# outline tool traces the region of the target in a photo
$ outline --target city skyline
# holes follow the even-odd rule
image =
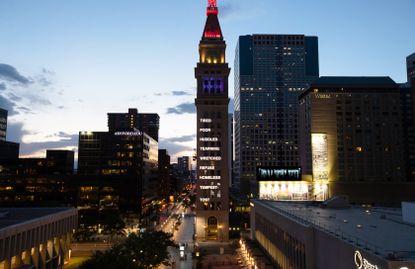
[[[51,1],[39,1],[32,3],[21,1],[1,1],[0,6],[0,23],[7,26],[0,29],[3,41],[0,46],[3,55],[0,64],[0,107],[9,110],[8,140],[21,143],[22,156],[43,156],[46,148],[76,148],[78,144],[78,132],[85,130],[106,130],[106,112],[124,112],[131,106],[144,113],[158,113],[160,117],[160,148],[167,148],[173,159],[180,155],[192,155],[195,147],[195,128],[196,116],[193,102],[196,94],[193,72],[194,63],[198,57],[196,48],[201,35],[205,17],[201,16],[207,1],[184,1],[181,5],[163,4],[161,0],[138,4],[128,0],[123,5],[100,1],[55,3]],[[405,58],[415,51],[414,44],[415,38],[409,34],[411,22],[410,12],[415,6],[410,0],[400,2],[400,6],[384,1],[372,1],[362,4],[358,1],[327,3],[323,1],[285,3],[266,0],[256,2],[254,7],[250,1],[219,1],[219,15],[228,45],[228,58],[232,68],[237,39],[241,35],[260,33],[278,34],[293,33],[312,35],[319,37],[320,75],[354,75],[358,76],[383,75],[390,76],[397,82],[406,82]],[[233,71],[230,78],[230,92],[233,93]]]

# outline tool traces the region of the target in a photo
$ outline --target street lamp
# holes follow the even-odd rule
[[[219,225],[218,227],[220,234],[220,240],[222,243],[222,225]]]

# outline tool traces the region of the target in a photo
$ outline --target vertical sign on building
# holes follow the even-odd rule
[[[228,128],[228,78],[230,70],[225,60],[226,45],[223,38],[218,18],[218,9],[215,1],[208,1],[207,19],[202,38],[199,45],[199,51],[200,57],[195,70],[195,76],[197,80],[197,97],[195,101],[197,113],[197,162],[196,171],[197,175],[196,216],[196,235],[199,240],[222,241],[228,241],[229,219],[229,158],[230,158],[228,148],[229,143]]]
[[[328,151],[327,134],[317,133],[313,133],[311,142],[312,144],[312,166],[313,180],[323,180],[328,181]]]

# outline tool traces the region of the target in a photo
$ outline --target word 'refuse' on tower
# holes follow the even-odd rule
[[[228,153],[228,106],[229,102],[228,93],[228,78],[230,69],[225,61],[226,44],[223,37],[218,18],[218,9],[215,0],[208,0],[207,18],[202,38],[199,45],[200,58],[195,69],[195,76],[197,80],[197,97],[195,101],[197,112],[197,180],[196,223],[196,233],[198,240],[221,241],[228,241],[229,235],[229,172],[228,161],[230,157]]]

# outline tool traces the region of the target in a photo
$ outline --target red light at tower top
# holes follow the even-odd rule
[[[215,0],[208,0],[208,4],[207,13],[208,17],[210,14],[216,15],[218,14],[217,1]]]
[[[209,7],[217,7],[216,1],[217,2],[216,0],[208,0],[209,4]]]

